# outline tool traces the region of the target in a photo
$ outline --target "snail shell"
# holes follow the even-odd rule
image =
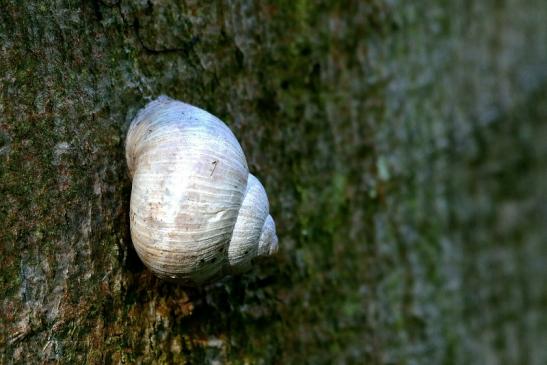
[[[213,115],[192,105],[161,96],[142,109],[131,123],[126,140],[126,157],[132,181],[130,208],[130,224],[132,241],[139,257],[150,270],[160,277],[198,285],[232,272],[240,272],[248,268],[253,258],[274,254],[278,248],[274,221],[269,214],[269,204],[264,188],[257,178],[249,174],[246,160],[240,144],[227,126]]]

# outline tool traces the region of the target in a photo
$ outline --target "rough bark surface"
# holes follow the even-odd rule
[[[270,363],[547,364],[546,260],[547,96],[547,4],[544,0],[428,1],[377,0],[348,2],[282,1],[226,1],[213,4],[188,0],[0,1],[0,363]],[[129,237],[128,202],[131,187],[124,158],[124,140],[129,121],[147,101],[161,94],[189,102],[220,116],[232,129],[245,149],[251,171],[265,183],[280,238],[280,254],[249,272],[203,288],[189,289],[157,280],[137,259]]]

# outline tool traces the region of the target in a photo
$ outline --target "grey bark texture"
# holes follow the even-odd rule
[[[530,364],[547,364],[546,208],[547,150],[547,4],[544,0],[468,1],[228,1],[209,3],[188,0],[0,1],[0,363],[58,363],[204,363]],[[191,289],[157,279],[138,261],[129,236],[128,213],[131,186],[124,157],[124,140],[130,119],[146,102],[162,94],[200,106],[223,119],[240,139],[252,172],[266,185],[280,240],[280,253],[247,273],[204,287]]]

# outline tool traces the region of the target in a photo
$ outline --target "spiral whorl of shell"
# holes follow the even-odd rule
[[[226,125],[213,115],[199,108],[163,96],[151,102],[137,114],[130,126],[126,142],[126,157],[132,181],[130,209],[131,237],[137,253],[146,266],[160,277],[174,279],[193,284],[200,284],[230,272],[238,272],[247,268],[255,256],[274,254],[277,249],[277,238],[265,190],[256,177],[249,174],[245,156],[236,138]]]

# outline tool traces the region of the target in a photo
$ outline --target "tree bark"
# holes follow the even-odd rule
[[[210,4],[187,0],[0,1],[0,363],[226,363],[547,364],[545,306],[547,302],[545,240],[547,148],[547,2],[541,0],[408,2],[382,0],[339,2],[279,1],[227,1]],[[280,253],[247,273],[193,290],[157,279],[141,264],[131,244],[128,220],[130,185],[124,154],[124,141],[129,121],[146,102],[162,94],[197,105],[220,117],[231,127],[245,151],[251,172],[261,179],[268,193],[280,240]]]

